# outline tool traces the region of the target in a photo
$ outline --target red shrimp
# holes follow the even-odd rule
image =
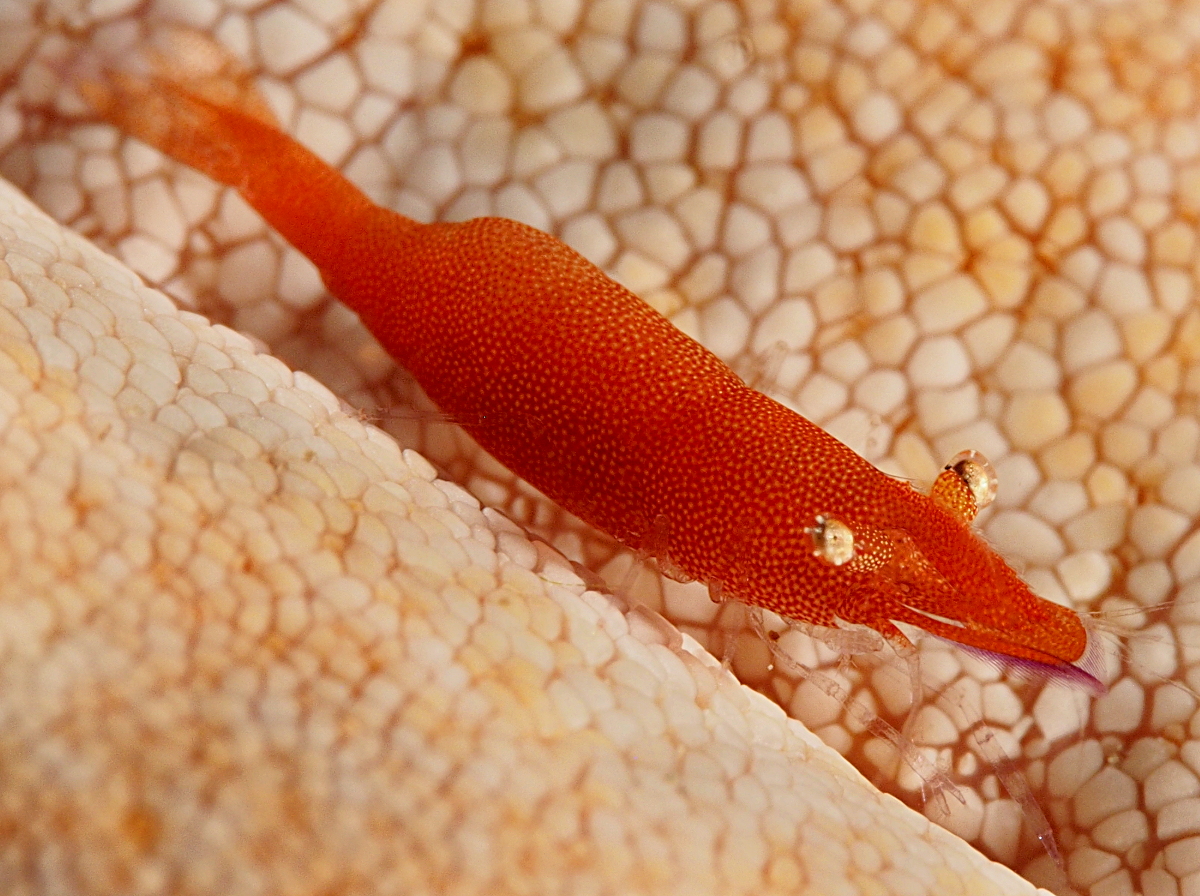
[[[415,377],[436,404],[500,461],[569,511],[628,546],[655,558],[668,575],[705,581],[716,598],[732,598],[816,625],[858,624],[876,630],[902,653],[913,647],[896,623],[906,623],[1019,669],[1103,691],[1095,671],[1097,642],[1074,611],[1037,596],[969,525],[986,494],[980,465],[970,458],[947,466],[928,496],[885,474],[810,421],[747,385],[722,361],[558,239],[523,224],[496,217],[425,225],[374,204],[342,175],[279,129],[254,94],[179,69],[185,54],[145,52],[145,72],[111,71],[80,85],[96,112],[118,127],[238,191],[276,229],[315,264],[331,293],[355,311],[388,352]]]

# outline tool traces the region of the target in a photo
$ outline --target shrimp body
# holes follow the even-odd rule
[[[216,100],[161,59],[147,76],[112,73],[82,88],[98,111],[117,126],[238,190],[277,230],[315,263],[331,293],[354,310],[392,356],[416,378],[434,402],[501,462],[570,511],[626,545],[656,557],[668,574],[705,581],[717,593],[817,625],[860,624],[874,628],[900,649],[912,646],[894,623],[905,622],[1003,661],[1096,689],[1089,634],[1075,612],[1038,597],[971,529],[973,503],[925,495],[882,472],[808,420],[747,385],[719,359],[573,250],[548,234],[498,217],[424,225],[373,204],[356,187],[243,101]],[[854,545],[844,558],[821,550],[821,534],[831,519]]]

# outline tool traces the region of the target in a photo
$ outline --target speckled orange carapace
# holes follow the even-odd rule
[[[905,622],[1003,661],[1096,688],[1089,634],[1075,612],[1038,597],[969,527],[975,508],[935,491],[936,500],[883,473],[812,423],[744,383],[719,359],[562,242],[523,224],[498,217],[425,225],[374,205],[346,179],[273,125],[257,104],[244,99],[218,101],[161,58],[146,77],[118,74],[83,86],[101,113],[122,128],[238,190],[277,229],[316,264],[332,293],[352,308],[446,414],[459,421],[494,456],[567,509],[624,543],[656,557],[667,572],[706,581],[718,594],[765,607],[788,617],[827,627],[841,621],[869,626],[903,649],[909,642],[893,622]],[[853,555],[835,564],[814,547],[814,532],[825,518],[837,519],[852,535]]]

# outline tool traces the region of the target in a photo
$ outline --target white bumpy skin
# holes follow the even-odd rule
[[[922,709],[912,736],[928,759],[946,769],[968,801],[944,823],[1035,882],[1052,881],[1050,862],[978,750],[971,728],[983,717],[1044,809],[1064,853],[1071,888],[1085,896],[1175,895],[1200,869],[1200,732],[1194,696],[1200,637],[1200,429],[1194,401],[1200,374],[1200,241],[1200,84],[1194,2],[901,0],[873,3],[700,0],[349,0],[345,4],[217,0],[37,0],[0,6],[0,173],[190,307],[255,337],[355,406],[386,415],[383,424],[486,503],[528,523],[617,584],[625,577],[610,549],[531,496],[440,424],[422,430],[409,383],[349,315],[328,299],[315,276],[234,197],[106,128],[72,127],[38,111],[61,96],[49,64],[98,22],[175,20],[206,30],[253,67],[286,128],[383,202],[427,221],[496,212],[560,234],[736,367],[890,471],[926,484],[958,450],[977,448],[996,465],[1001,491],[977,526],[1040,593],[1086,611],[1119,611],[1132,657],[1110,666],[1104,699],[1004,678],[956,649],[922,645],[925,687],[950,699]],[[738,608],[642,574],[636,584],[671,619],[720,654],[731,632],[738,677],[765,690],[883,787],[918,805],[920,782],[838,702],[783,674],[756,637],[734,629]],[[857,658],[844,689],[899,728],[912,690],[902,665]],[[837,655],[787,635],[784,644],[806,663],[836,673]]]
[[[848,893],[1031,894],[1034,888],[873,787],[770,701],[738,684],[688,638],[680,641],[582,583],[566,562],[435,474],[426,461],[341,409],[334,395],[228,330],[185,312],[2,184],[0,194],[0,714],[5,799],[0,804],[0,883],[7,894],[442,893]]]

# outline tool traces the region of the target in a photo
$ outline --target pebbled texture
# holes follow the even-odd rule
[[[882,885],[895,893],[1032,893],[1032,888],[866,783],[852,768],[764,698],[740,686],[690,640],[584,586],[566,562],[436,475],[422,459],[342,410],[330,392],[256,349],[246,338],[177,309],[119,265],[55,225],[7,186],[0,188],[0,700],[1,832],[0,885],[7,894],[630,893],[867,893]]]

